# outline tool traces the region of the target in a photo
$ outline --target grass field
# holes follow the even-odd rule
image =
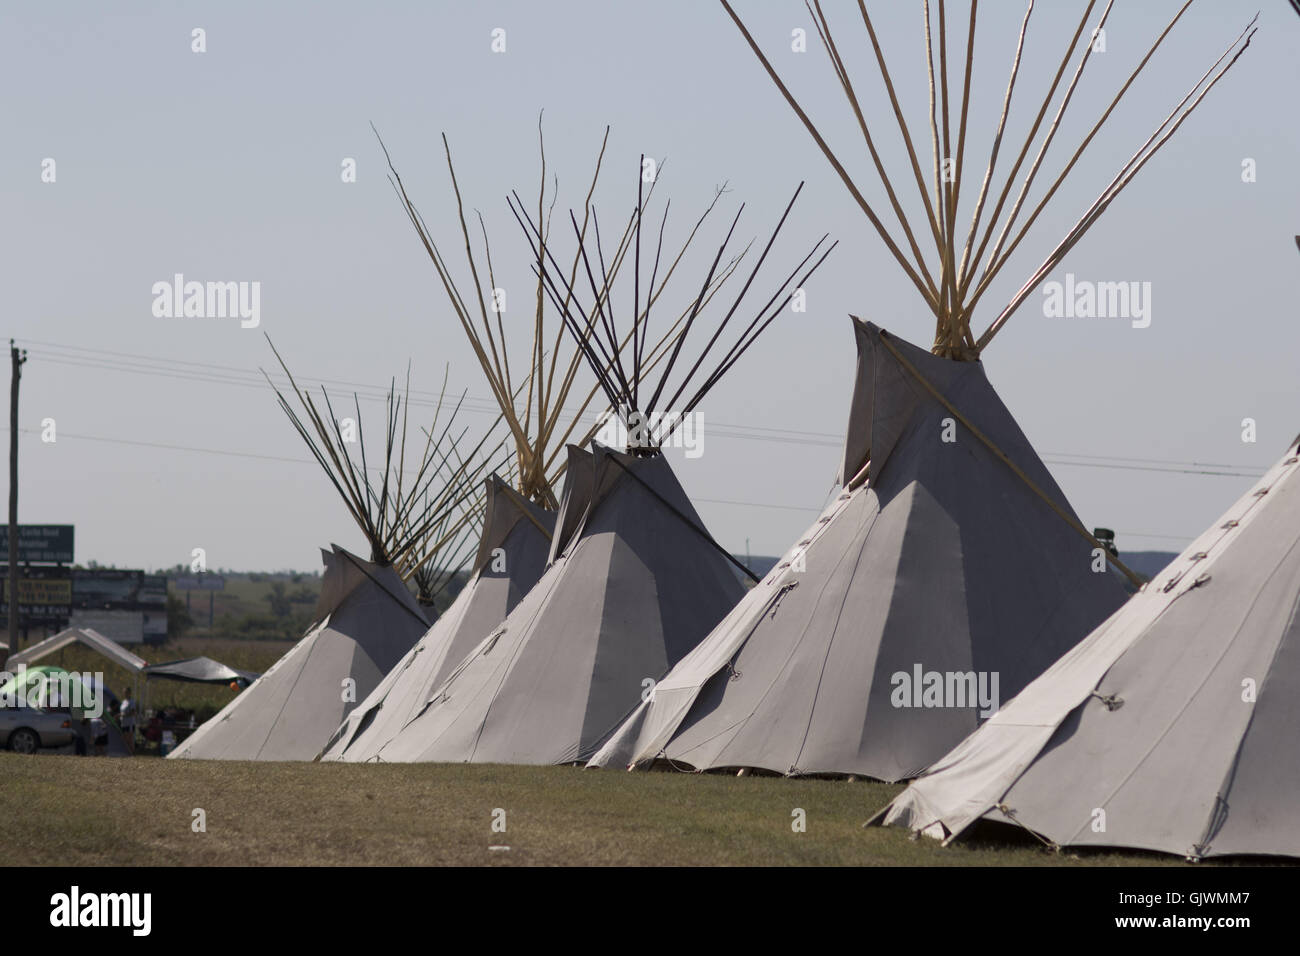
[[[280,764],[0,755],[0,842],[8,865],[602,865],[1117,865],[1179,862],[1167,857],[1099,853],[1055,854],[1014,833],[946,848],[896,829],[862,828],[862,823],[901,788],[883,784],[805,779],[595,771],[564,767],[513,767],[490,765]],[[193,810],[206,812],[206,832],[192,832]],[[806,833],[792,831],[794,809],[806,812]],[[504,809],[506,832],[492,832],[493,812]]]

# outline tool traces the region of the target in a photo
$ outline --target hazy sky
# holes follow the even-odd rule
[[[854,370],[850,311],[926,346],[934,329],[923,304],[722,10],[715,2],[518,2],[471,3],[9,3],[0,8],[0,81],[5,135],[0,160],[6,330],[31,352],[21,388],[21,522],[75,523],[77,560],[150,567],[175,564],[203,546],[213,567],[316,569],[320,545],[362,547],[359,534],[254,371],[271,362],[265,330],[304,380],[356,383],[372,394],[412,363],[412,385],[426,401],[450,363],[451,387],[470,390],[470,427],[487,427],[487,389],[426,257],[391,192],[369,123],[377,125],[434,234],[458,252],[440,133],[450,136],[466,201],[485,215],[502,285],[527,302],[529,267],[504,196],[537,191],[537,114],[543,109],[549,169],[559,175],[560,210],[580,204],[605,124],[613,125],[598,202],[627,215],[640,154],[668,159],[659,184],[681,228],[726,180],[723,216],[748,203],[738,235],[765,235],[800,180],[807,182],[779,247],[773,279],[826,231],[841,244],[808,287],[808,312],[783,315],[706,403],[705,455],[673,464],[715,536],[732,550],[779,554],[810,524],[832,486]],[[1051,278],[1150,282],[1152,321],[1047,318],[1037,291],[985,354],[989,376],[1087,524],[1115,527],[1121,549],[1180,549],[1243,492],[1300,429],[1298,286],[1300,23],[1284,1],[1199,0],[1190,9],[982,303],[974,324],[982,330],[1151,130],[1262,6],[1259,31],[1250,50]],[[813,26],[801,3],[739,2],[742,16],[874,203],[884,202],[858,131],[814,34],[806,54],[791,51],[791,30]],[[1170,0],[1117,0],[1104,53],[1093,58],[1033,195],[1039,195],[1179,4]],[[981,5],[967,156],[983,169],[1024,7],[1009,1]],[[244,330],[237,319],[155,318],[151,286],[179,272],[189,279],[261,282],[261,327]],[[1084,4],[1054,1],[1035,8],[1006,141],[1018,146]],[[928,157],[926,86],[919,3],[871,3],[908,118]],[[849,4],[828,3],[834,26],[911,216],[920,206],[860,21]],[[528,309],[516,306],[517,348],[527,350]],[[952,36],[964,38],[965,4],[951,3]],[[1242,421],[1256,419],[1258,443],[1242,443]],[[45,418],[57,421],[57,443],[40,441]],[[357,182],[340,181],[345,158],[357,160]],[[193,28],[206,31],[206,53],[191,52]],[[492,52],[493,29],[505,29],[506,53]],[[55,160],[56,182],[42,182],[44,160]],[[1254,160],[1256,182],[1242,182],[1245,159]]]

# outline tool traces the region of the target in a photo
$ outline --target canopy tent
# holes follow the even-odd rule
[[[896,780],[913,775],[939,757],[1121,604],[1126,592],[1097,560],[1064,496],[991,386],[980,362],[950,362],[892,337],[872,324],[854,320],[860,360],[842,472],[856,476],[802,538],[702,644],[677,666],[591,763],[596,766],[626,766],[661,758],[697,769],[744,767],[790,774],[830,772]],[[923,701],[918,679],[933,673],[962,675],[963,700]]]
[[[225,684],[238,683],[241,687],[245,687],[257,680],[260,675],[254,672],[236,670],[205,656],[191,658],[145,666],[144,673],[146,679],[161,679],[191,683]]]
[[[30,646],[9,658],[6,666],[11,672],[20,665],[30,665],[74,643],[83,644],[133,674],[139,674],[147,665],[146,661],[107,637],[90,628],[73,627],[61,631]]]
[[[951,842],[981,818],[1015,824],[1058,846],[1128,847],[1178,854],[1193,859],[1240,854],[1300,856],[1300,751],[1295,744],[1300,718],[1300,450],[1293,441],[1282,460],[1134,598],[905,791],[882,814],[885,824],[912,828]]]
[[[700,647],[667,676],[592,761],[595,766],[648,764],[661,756],[696,767],[758,767],[785,773],[861,773],[890,780],[916,775],[1123,600],[1123,591],[1105,571],[1109,563],[1137,586],[1141,581],[1084,528],[988,382],[978,361],[992,338],[1171,136],[1250,43],[1248,26],[1131,158],[981,335],[972,326],[976,306],[1183,11],[1173,18],[1040,200],[1025,203],[1112,8],[1107,4],[1091,34],[1085,32],[1095,4],[1090,1],[1069,41],[1017,157],[999,186],[998,160],[1033,4],[1026,11],[982,182],[972,205],[969,231],[957,225],[964,184],[970,181],[965,149],[978,11],[971,5],[963,71],[948,69],[945,5],[922,4],[933,178],[926,176],[868,10],[857,7],[908,161],[891,177],[877,143],[887,123],[868,123],[840,44],[818,0],[807,8],[869,154],[902,238],[897,238],[726,0],[720,2],[781,94],[806,128],[936,320],[931,355],[870,324],[858,324],[859,369],[841,477],[843,492],[788,555]],[[914,179],[926,215],[911,223],[893,186]],[[1042,125],[1061,88],[1054,121]],[[1072,60],[1078,63],[1065,88],[1059,87]]]
[[[73,644],[82,644],[121,667],[133,676],[135,686],[132,695],[139,701],[139,676],[147,665],[145,660],[92,628],[70,627],[42,640],[9,657],[5,665],[6,670],[12,672],[23,666],[29,666]]]
[[[325,567],[315,624],[307,635],[255,682],[169,754],[169,758],[253,760],[311,760],[358,701],[371,692],[430,625],[417,602],[393,567],[368,562],[334,545],[333,552],[321,552]]]

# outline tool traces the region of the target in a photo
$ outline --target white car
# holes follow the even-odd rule
[[[24,706],[0,707],[0,746],[21,754],[35,754],[40,748],[57,748],[73,743],[79,734],[68,712]]]

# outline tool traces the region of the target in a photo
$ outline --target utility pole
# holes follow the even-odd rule
[[[25,350],[19,350],[11,338],[11,366],[10,445],[10,467],[8,555],[9,569],[8,596],[8,626],[10,654],[16,654],[19,650],[19,581],[18,548],[18,432],[19,424],[18,407],[21,366],[27,359]]]

